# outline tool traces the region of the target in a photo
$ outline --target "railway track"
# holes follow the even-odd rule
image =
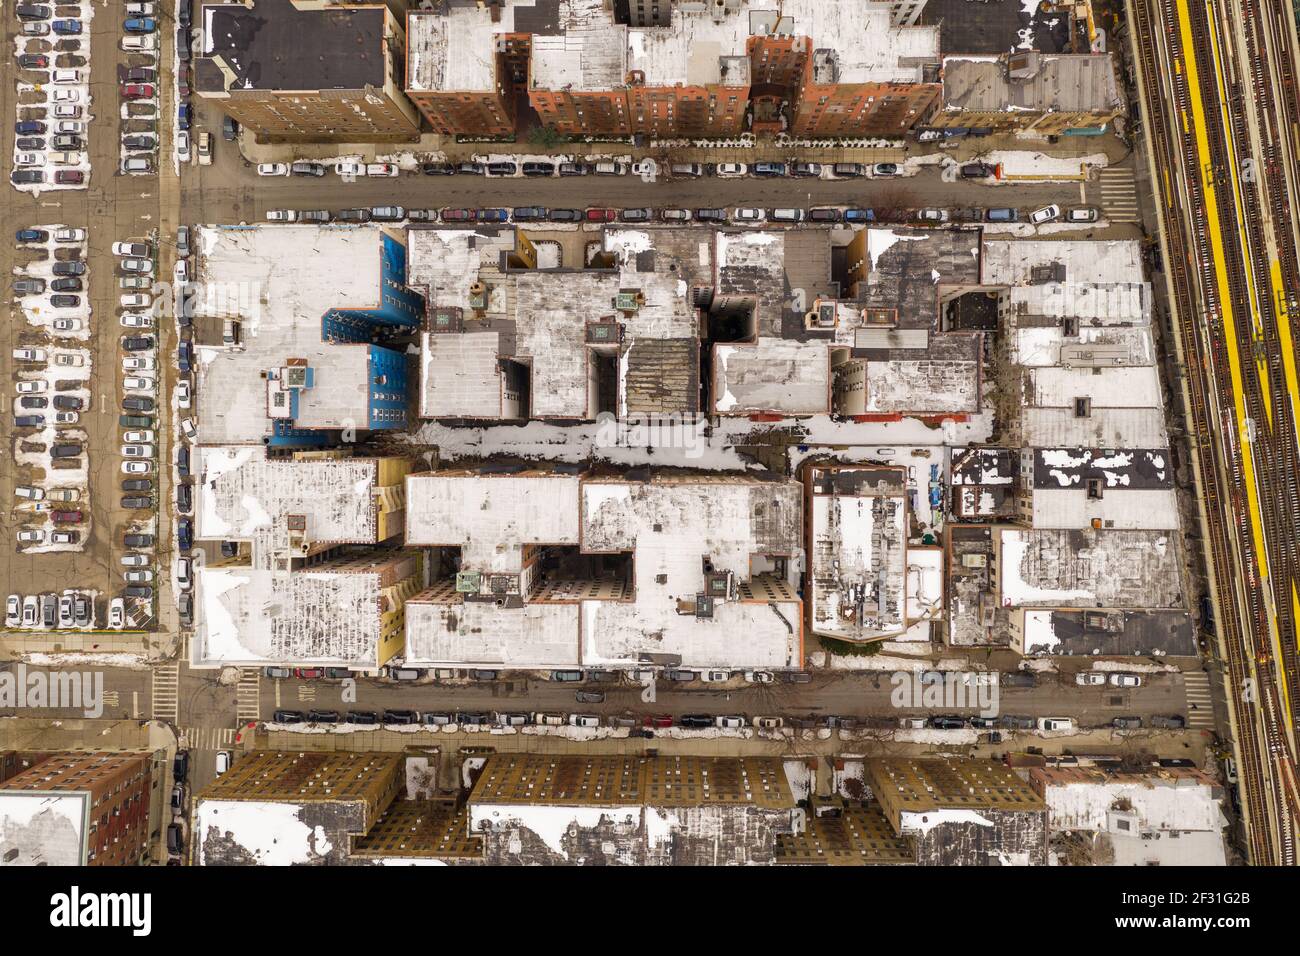
[[[1300,572],[1294,553],[1298,509],[1294,478],[1298,464],[1294,409],[1260,384],[1282,343],[1254,323],[1259,316],[1289,322],[1289,305],[1261,292],[1273,287],[1258,191],[1235,188],[1237,161],[1253,154],[1243,86],[1219,66],[1225,59],[1207,5],[1190,1],[1183,6],[1196,50],[1184,50],[1178,0],[1137,0],[1128,8],[1146,122],[1160,206],[1164,259],[1177,333],[1199,484],[1204,498],[1208,565],[1215,597],[1245,809],[1248,849],[1253,863],[1295,863],[1292,779],[1287,746],[1289,701],[1278,699],[1279,680],[1290,685],[1296,674],[1295,624],[1289,600],[1283,609],[1267,592],[1279,579],[1289,585]],[[1296,268],[1293,226],[1285,192],[1269,180],[1270,213],[1277,231],[1286,226],[1283,279],[1287,283]],[[1239,447],[1235,390],[1255,428],[1251,449]],[[1269,63],[1261,57],[1251,58],[1251,95],[1268,86]],[[1248,470],[1258,486],[1259,528],[1252,528],[1245,488]],[[1264,156],[1264,176],[1280,176],[1276,147]],[[1204,108],[1205,130],[1195,130],[1194,91]],[[1228,342],[1251,342],[1249,355],[1238,352],[1235,370]],[[1223,238],[1210,235],[1209,203],[1213,203]],[[1272,653],[1271,621],[1277,621],[1281,662]],[[1213,250],[1226,239],[1228,255],[1216,256]],[[1246,0],[1244,6],[1253,12],[1261,0]]]

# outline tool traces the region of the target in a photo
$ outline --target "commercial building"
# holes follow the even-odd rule
[[[230,552],[197,566],[195,577],[196,628],[190,643],[191,667],[276,664],[345,666],[374,671],[403,650],[404,601],[424,584],[421,555],[400,549],[404,520],[404,479],[411,466],[404,458],[352,458],[343,450],[300,452],[273,460],[258,446],[195,447],[193,465],[196,478],[195,540],[222,543]]]
[[[482,836],[486,864],[597,865],[748,865],[774,862],[778,837],[799,830],[802,818],[780,759],[771,757],[591,756],[520,753],[487,756],[467,800],[471,832]]]
[[[190,309],[198,332],[195,367],[199,394],[226,396],[231,400],[200,402],[197,417],[198,442],[210,445],[264,444],[275,449],[331,446],[358,432],[398,429],[407,425],[408,387],[404,352],[385,343],[418,330],[424,318],[424,299],[406,286],[406,247],[402,233],[371,225],[206,226],[198,230],[196,272]]]
[[[194,50],[194,91],[266,142],[380,142],[412,140],[419,134],[419,114],[403,92],[406,38],[402,22],[383,4],[330,5],[316,0],[249,0],[243,3],[203,3],[197,17],[202,30],[202,48]]]
[[[516,103],[523,92],[543,125],[570,135],[733,136],[750,130],[824,136],[897,136],[930,115],[940,95],[938,27],[915,26],[923,2],[852,2],[848,0],[792,0],[771,6],[740,0],[627,0],[490,0],[484,4],[445,0],[429,12],[412,12],[408,19],[408,93],[438,132],[501,136],[514,131],[519,119]]]
[[[797,483],[739,475],[600,477],[560,471],[501,470],[490,466],[477,472],[434,472],[407,477],[407,546],[430,548],[431,588],[407,600],[406,662],[414,666],[497,666],[511,669],[591,667],[633,668],[645,664],[740,668],[796,668],[803,660],[803,612],[794,584],[802,530],[801,488]]]
[[[1171,766],[1129,767],[1087,759],[1070,766],[1046,765],[1028,769],[1028,783],[1045,800],[1052,835],[1051,853],[1062,865],[1167,866],[1226,866],[1227,820],[1223,811],[1224,789],[1211,777],[1196,768]]]
[[[5,774],[0,780],[0,866],[121,866],[145,863],[150,839],[150,800],[155,791],[151,771],[153,757],[150,753],[89,751],[29,754],[9,752],[0,755]]]
[[[957,757],[913,759],[907,758],[874,759],[866,761],[866,783],[896,835],[911,837],[916,849],[918,865],[1043,865],[1047,862],[1048,816],[1045,800],[1011,769],[999,762]]]
[[[858,642],[899,636],[918,625],[928,641],[930,623],[942,617],[944,584],[942,549],[931,546],[909,547],[912,531],[905,472],[902,468],[815,463],[805,466],[808,568],[805,589],[811,631],[819,637]]]
[[[928,118],[927,125],[933,128],[977,128],[997,133],[1030,132],[1043,137],[1058,135],[1099,135],[1126,107],[1115,72],[1115,63],[1109,53],[1053,54],[1022,50],[1000,55],[950,55],[943,58],[943,107]]]

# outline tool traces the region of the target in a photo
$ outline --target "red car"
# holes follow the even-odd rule
[[[615,221],[617,217],[616,210],[605,208],[588,208],[585,213],[585,219],[589,222],[610,222]]]
[[[66,524],[79,523],[83,521],[83,513],[78,510],[73,511],[55,511],[51,512],[51,519],[54,524]]]
[[[79,170],[60,170],[55,172],[54,181],[57,184],[80,184],[84,183],[85,175],[83,171]]]
[[[294,668],[293,675],[296,679],[305,680],[310,680],[319,679],[324,676],[324,672],[322,668]]]
[[[120,89],[121,99],[130,100],[149,99],[154,97],[155,93],[155,89],[153,85],[147,84],[125,84]]]
[[[473,209],[464,209],[444,208],[440,214],[442,221],[447,222],[471,222],[476,220],[477,216],[477,211]]]
[[[672,728],[674,721],[672,715],[662,715],[658,716],[648,715],[643,720],[643,726],[650,728]]]

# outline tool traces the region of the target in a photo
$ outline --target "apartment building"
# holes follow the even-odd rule
[[[0,866],[118,866],[142,864],[147,856],[150,836],[150,803],[156,793],[151,776],[152,754],[146,753],[90,751],[31,754],[5,753],[0,761],[13,773],[0,781]]]
[[[404,92],[406,39],[403,23],[383,4],[334,5],[312,0],[249,0],[245,3],[203,3],[196,14],[205,38],[193,61],[195,93],[233,118],[264,142],[395,142],[415,139],[419,132],[419,113]]]

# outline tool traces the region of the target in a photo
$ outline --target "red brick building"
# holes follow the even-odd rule
[[[0,833],[4,834],[0,856],[10,863],[111,866],[136,865],[146,856],[149,842],[149,813],[152,785],[150,753],[62,752],[51,754],[4,754],[0,762],[11,775],[0,784]]]

